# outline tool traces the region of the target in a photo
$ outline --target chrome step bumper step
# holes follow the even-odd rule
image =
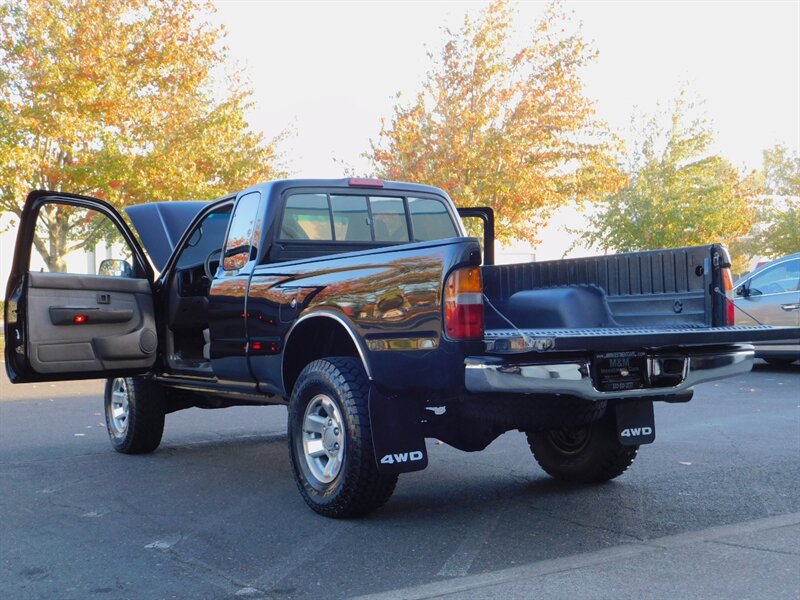
[[[565,394],[589,400],[672,395],[686,391],[700,383],[748,373],[753,366],[754,354],[752,346],[740,346],[733,350],[701,353],[654,353],[647,356],[646,387],[626,390],[602,391],[596,389],[589,358],[550,362],[540,360],[527,362],[515,361],[500,357],[468,357],[465,361],[465,386],[468,391],[475,393]],[[659,384],[667,381],[668,385]]]

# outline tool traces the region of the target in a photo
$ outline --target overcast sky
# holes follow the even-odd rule
[[[254,87],[256,107],[250,116],[252,126],[271,138],[291,123],[297,134],[282,146],[290,174],[301,177],[342,177],[343,169],[334,157],[361,172],[369,167],[360,156],[379,132],[381,117],[390,117],[397,92],[413,98],[431,65],[425,52],[441,50],[441,27],[459,28],[466,11],[475,16],[486,4],[482,2],[373,2],[219,2],[215,19],[226,26],[230,58],[243,69]],[[594,2],[566,2],[600,56],[584,73],[587,94],[596,100],[599,115],[624,136],[634,107],[645,113],[673,99],[682,82],[688,82],[694,93],[705,100],[705,111],[717,130],[717,150],[740,167],[759,168],[762,150],[780,141],[800,152],[800,2]],[[569,208],[557,214],[536,253],[538,259],[559,258],[572,242],[565,229],[582,217]],[[515,26],[519,41],[543,13],[544,2],[518,2]],[[0,236],[0,281],[5,282],[13,250],[15,232]]]
[[[426,51],[437,53],[442,44],[441,27],[458,28],[467,12],[476,16],[485,2],[218,2],[217,20],[226,25],[231,59],[243,68],[255,91],[256,108],[250,116],[252,126],[271,137],[291,123],[297,134],[282,146],[290,170],[295,176],[341,177],[342,167],[334,157],[362,172],[368,167],[360,155],[378,135],[381,117],[390,117],[397,91],[412,98],[430,66]],[[587,95],[596,100],[599,115],[624,136],[635,106],[644,113],[655,110],[658,102],[670,102],[683,81],[705,102],[705,110],[717,134],[717,150],[741,167],[758,168],[762,150],[778,142],[800,150],[800,2],[566,2],[600,56],[583,72]],[[546,5],[539,2],[518,2],[515,28],[519,37],[529,32]]]

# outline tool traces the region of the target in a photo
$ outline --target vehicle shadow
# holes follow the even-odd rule
[[[771,364],[759,359],[757,359],[753,367],[753,371],[758,372],[794,373],[800,373],[800,360],[787,364]]]

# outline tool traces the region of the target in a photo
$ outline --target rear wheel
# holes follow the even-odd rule
[[[531,432],[526,433],[530,448],[538,464],[550,475],[555,478],[568,481],[588,483],[604,482],[617,477],[627,470],[637,455],[638,446],[624,446],[619,442],[613,421],[614,417],[613,411],[607,411],[603,418],[587,425]]]
[[[129,454],[149,453],[156,449],[160,443],[162,437],[165,417],[163,388],[154,382],[137,377],[108,379],[105,388],[105,416],[107,429],[112,446],[119,452]]]
[[[303,369],[292,392],[288,416],[289,447],[294,477],[299,490],[305,501],[314,511],[328,517],[339,518],[360,516],[376,510],[388,500],[394,491],[398,476],[379,473],[373,451],[368,402],[369,384],[360,361],[350,357],[334,357],[314,361]]]

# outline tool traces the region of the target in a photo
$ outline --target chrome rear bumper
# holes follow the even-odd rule
[[[700,383],[747,373],[751,370],[754,358],[753,346],[741,346],[734,350],[712,353],[654,354],[647,357],[647,371],[646,378],[651,386],[640,389],[607,392],[598,390],[593,383],[589,361],[583,359],[560,362],[523,362],[494,357],[468,357],[465,361],[465,385],[467,390],[474,393],[566,394],[590,400],[599,400],[617,398],[672,395],[685,391]],[[659,384],[669,380],[669,385]]]

